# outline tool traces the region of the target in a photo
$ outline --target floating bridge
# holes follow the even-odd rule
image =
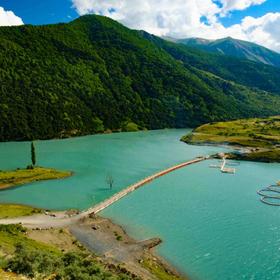
[[[174,171],[193,164],[209,159],[209,155],[204,157],[199,157],[195,159],[179,164],[164,170],[145,178],[138,182],[134,184],[129,186],[121,191],[115,194],[111,197],[89,209],[85,211],[80,214],[81,216],[85,216],[93,214],[96,214],[105,209],[129,194],[150,182],[156,179]]]

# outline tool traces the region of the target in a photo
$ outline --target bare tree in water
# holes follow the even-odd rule
[[[106,182],[109,186],[111,190],[113,187],[114,182],[114,178],[113,178],[112,174],[108,174],[106,178]]]

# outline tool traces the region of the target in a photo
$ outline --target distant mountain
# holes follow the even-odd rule
[[[0,27],[0,141],[13,140],[44,139],[101,132],[107,130],[154,129],[172,127],[190,127],[209,122],[246,117],[266,116],[280,114],[280,88],[279,73],[280,69],[250,61],[230,58],[214,54],[210,54],[179,44],[166,41],[147,33],[131,30],[108,18],[100,16],[88,15],[67,24],[36,26]]]
[[[256,44],[245,41],[234,39],[230,37],[225,38],[217,40],[208,40],[200,38],[194,38],[174,40],[179,43],[180,43],[206,51],[236,57],[247,59],[253,61],[262,63],[278,67],[280,67],[280,54],[271,50]]]
[[[261,63],[258,63],[250,60],[203,51],[199,49],[182,44],[175,43],[169,40],[163,40],[163,39],[142,31],[143,36],[154,43],[154,44],[168,52],[171,56],[182,63],[187,67],[191,66],[206,72],[211,73],[226,80],[252,88],[259,89],[269,92],[280,94],[280,83],[279,79],[280,75],[280,68]]]

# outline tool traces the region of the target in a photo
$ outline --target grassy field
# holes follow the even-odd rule
[[[3,256],[9,256],[13,254],[17,244],[23,244],[26,249],[34,249],[41,250],[42,252],[46,251],[56,255],[60,255],[61,253],[59,250],[46,244],[34,241],[35,240],[30,239],[25,236],[25,230],[22,226],[18,225],[0,225],[0,254]]]
[[[238,154],[232,155],[232,157],[246,160],[270,162],[280,162],[280,116],[261,119],[260,118],[250,119],[245,119],[227,122],[220,122],[203,125],[195,129],[191,134],[184,136],[181,140],[190,144],[227,144],[254,148],[251,152],[241,155]]]
[[[227,122],[222,122],[214,123],[203,125],[195,129],[192,134],[183,137],[181,140],[190,143],[226,143],[243,146],[256,147],[275,147],[275,145],[280,145],[280,116],[276,116],[278,117],[274,117],[263,119],[245,119]]]
[[[29,216],[35,214],[42,213],[42,210],[40,209],[35,208],[27,206],[22,205],[4,204],[0,204],[0,219],[8,218],[12,218],[24,216]]]
[[[33,168],[35,169],[20,169],[13,171],[0,171],[0,190],[7,189],[13,187],[22,185],[36,181],[47,180],[56,179],[60,179],[68,177],[72,175],[72,173],[67,171],[59,171],[54,169],[38,167]]]

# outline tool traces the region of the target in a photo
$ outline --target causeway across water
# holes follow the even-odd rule
[[[203,157],[199,157],[195,159],[182,163],[164,170],[157,173],[148,177],[134,184],[115,194],[111,197],[89,209],[85,211],[80,214],[82,216],[86,216],[92,214],[96,214],[108,207],[119,200],[141,187],[155,179],[156,179],[169,173],[184,167],[190,165],[203,161],[209,158],[209,156],[205,156]]]
[[[144,179],[134,184],[115,194],[111,197],[100,203],[78,214],[73,216],[69,216],[64,212],[57,212],[54,217],[49,215],[41,214],[30,216],[15,218],[0,219],[0,224],[16,224],[20,223],[25,226],[31,228],[48,228],[53,227],[55,228],[64,226],[68,226],[78,221],[82,218],[86,218],[88,216],[92,214],[96,214],[103,210],[124,197],[130,193],[134,191],[155,179],[165,175],[169,173],[184,167],[190,165],[203,161],[211,157],[209,155],[204,157],[199,157],[195,159],[182,163],[159,172]]]

